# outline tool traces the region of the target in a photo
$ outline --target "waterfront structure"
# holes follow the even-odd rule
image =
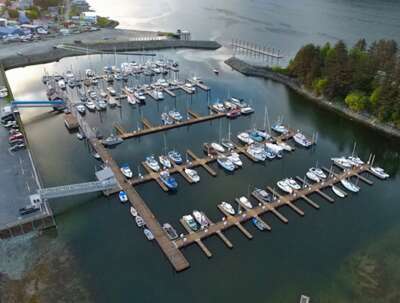
[[[86,11],[88,12],[82,12],[81,15],[81,19],[84,19],[82,20],[93,24],[97,23],[97,14],[94,12]]]

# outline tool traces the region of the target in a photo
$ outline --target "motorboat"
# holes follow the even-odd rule
[[[163,166],[163,167],[167,168],[171,168],[172,166],[170,159],[166,156],[164,155],[160,155],[159,157],[159,161]]]
[[[127,100],[129,104],[134,105],[137,103],[135,97],[133,95],[129,94],[127,94]]]
[[[279,142],[275,143],[283,149],[283,150],[288,151],[288,152],[293,151],[293,147],[286,143],[286,142],[281,141]]]
[[[334,194],[336,194],[338,197],[343,198],[346,196],[346,193],[340,189],[340,188],[333,185],[332,184],[331,188]]]
[[[141,216],[137,215],[135,218],[135,221],[138,227],[141,227],[145,225],[145,222]]]
[[[332,161],[336,164],[342,167],[347,168],[351,168],[353,166],[353,162],[352,162],[344,157],[337,157],[335,158],[331,158]]]
[[[239,134],[238,133],[237,137],[242,143],[246,144],[250,144],[254,143],[254,141],[247,132],[243,132]]]
[[[278,155],[281,155],[284,149],[280,146],[277,144],[272,143],[268,142],[265,143],[266,149],[267,149]]]
[[[247,153],[251,155],[256,161],[265,161],[267,156],[267,154],[263,146],[259,145],[251,144],[247,149]]]
[[[168,153],[168,157],[177,164],[182,164],[183,160],[181,154],[178,152],[174,150],[173,150],[169,152]]]
[[[290,194],[293,193],[293,188],[290,186],[289,185],[286,180],[281,180],[277,182],[277,185],[281,190]]]
[[[159,163],[155,160],[154,156],[149,156],[148,158],[147,156],[145,162],[153,171],[158,172],[160,169]]]
[[[136,217],[138,214],[136,209],[132,206],[130,208],[130,212],[133,217]]]
[[[146,237],[149,241],[154,240],[154,236],[150,230],[146,228],[145,227],[143,231]]]
[[[217,69],[213,69],[214,74],[219,75],[219,70]]]
[[[174,190],[177,189],[178,185],[178,184],[175,178],[169,175],[171,174],[166,170],[164,170],[160,172],[160,178],[163,183],[168,187],[168,189]]]
[[[88,110],[92,111],[96,110],[96,106],[94,102],[92,100],[88,100],[85,104],[85,105],[88,109]]]
[[[272,195],[266,191],[262,189],[257,188],[256,187],[252,193],[254,196],[263,202],[267,203],[272,201]]]
[[[233,149],[235,146],[232,141],[231,141],[228,139],[223,139],[222,138],[221,145],[229,150]]]
[[[217,159],[217,163],[226,170],[230,172],[234,171],[235,170],[235,166],[233,162],[228,158],[226,156],[220,155]]]
[[[318,183],[318,182],[322,181],[321,180],[317,175],[310,171],[309,170],[306,174],[306,177],[311,180]]]
[[[218,152],[223,153],[225,152],[225,148],[218,143],[213,142],[213,143],[210,144],[210,146]]]
[[[163,224],[162,228],[163,228],[167,235],[170,239],[170,240],[174,240],[178,238],[178,235],[176,231],[172,226],[172,225],[168,223],[164,223],[166,224]]]
[[[235,211],[231,204],[227,202],[221,202],[220,207],[221,205],[221,209],[222,207],[227,213],[231,215],[235,215]]]
[[[305,135],[300,132],[297,132],[293,137],[294,141],[298,144],[302,146],[307,148],[311,146],[313,144]]]
[[[93,152],[92,155],[95,159],[100,160],[101,160],[101,156],[96,152]]]
[[[226,114],[227,117],[232,119],[237,117],[241,115],[242,113],[242,111],[240,109],[236,108],[232,109],[230,109]]]
[[[209,143],[205,142],[204,144],[203,142],[203,149],[205,153],[209,156],[218,156],[219,153],[212,147],[211,146]]]
[[[76,110],[82,115],[84,115],[86,113],[86,109],[84,105],[80,104],[76,106]]]
[[[185,169],[184,170],[185,173],[192,182],[196,183],[200,181],[200,177],[197,172],[196,170],[187,168]]]
[[[232,101],[230,102],[236,106],[241,109],[247,107],[248,107],[247,103],[244,102],[243,99],[240,99],[232,97],[230,100]]]
[[[119,194],[119,198],[122,203],[124,203],[128,201],[128,197],[125,191],[120,191]]]
[[[200,224],[201,228],[204,228],[208,226],[209,224],[208,220],[207,219],[203,213],[197,210],[194,210],[192,213],[196,221]]]
[[[123,175],[128,178],[132,178],[133,174],[128,164],[124,164],[120,169]]]
[[[390,177],[390,175],[385,172],[383,168],[377,167],[371,167],[370,170],[377,176],[382,179],[386,179]]]
[[[171,116],[167,113],[166,114],[165,112],[161,114],[161,119],[164,125],[171,125],[175,122],[174,121]]]
[[[164,96],[162,92],[163,91],[157,90],[154,92],[157,100],[161,100],[164,99]]]
[[[143,92],[141,91],[136,91],[135,93],[134,91],[134,96],[140,101],[143,103],[146,99],[146,98]]]
[[[183,220],[189,227],[191,229],[194,231],[198,231],[199,227],[198,225],[192,216],[193,215],[184,215],[182,218]]]
[[[241,204],[245,206],[245,207],[250,209],[254,207],[252,205],[251,203],[247,197],[243,196],[239,198],[238,199],[238,200],[240,203]]]
[[[322,179],[326,179],[327,177],[327,176],[323,171],[322,169],[314,167],[313,167],[309,169],[309,172],[313,173],[315,175],[319,178]]]
[[[282,123],[278,122],[273,125],[272,125],[271,129],[278,133],[283,134],[289,133],[288,132],[287,126],[286,128]]]
[[[361,187],[359,187],[353,183],[346,179],[343,179],[340,181],[343,186],[350,191],[355,193],[359,192],[360,188]]]
[[[286,181],[289,186],[295,190],[300,190],[301,188],[301,186],[292,178],[287,178]]]
[[[254,109],[252,107],[248,106],[246,107],[244,107],[239,110],[241,110],[241,114],[246,115],[248,115],[254,112]]]
[[[107,147],[110,147],[115,146],[122,143],[123,141],[123,139],[117,135],[111,134],[110,136],[103,140],[102,139],[102,144]]]
[[[256,130],[252,130],[248,132],[248,133],[251,138],[252,139],[256,142],[262,142],[264,140],[264,136],[263,138]]]
[[[364,164],[364,160],[363,162],[359,157],[351,156],[350,156],[347,159],[351,162],[354,164],[352,165],[359,166]]]
[[[227,156],[229,160],[231,160],[235,166],[240,167],[242,167],[243,163],[240,158],[239,154],[235,152],[232,152],[231,154]]]
[[[252,223],[261,231],[263,231],[269,228],[268,227],[264,222],[259,219],[255,217],[252,218]]]
[[[217,112],[221,113],[226,112],[226,109],[223,103],[216,103],[212,105],[212,109],[216,111]]]
[[[177,111],[172,110],[168,112],[168,115],[174,120],[178,122],[182,121],[183,118],[181,114]]]

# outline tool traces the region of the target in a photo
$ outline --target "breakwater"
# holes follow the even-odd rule
[[[231,57],[224,62],[235,70],[247,76],[259,77],[279,82],[289,87],[298,93],[306,97],[318,105],[338,113],[352,120],[356,121],[381,132],[391,137],[400,138],[400,129],[390,125],[381,122],[376,118],[365,113],[356,112],[337,102],[332,102],[322,96],[318,96],[304,87],[298,80],[274,71],[270,68],[265,66],[258,66],[247,63],[235,57]]]

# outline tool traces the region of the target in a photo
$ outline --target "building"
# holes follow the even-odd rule
[[[0,18],[0,27],[7,27],[8,25],[8,20],[4,18]]]
[[[191,34],[190,32],[186,30],[182,30],[178,29],[177,32],[177,34],[180,40],[191,40]]]
[[[86,12],[82,12],[81,14],[81,18],[82,20],[93,24],[97,23],[97,16],[95,12],[91,12],[90,11]]]

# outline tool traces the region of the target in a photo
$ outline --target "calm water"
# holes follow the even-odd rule
[[[254,300],[261,302],[295,302],[301,293],[309,293],[317,302],[322,290],[328,286],[345,258],[362,246],[372,242],[394,226],[400,213],[399,145],[366,128],[317,107],[278,83],[245,77],[230,70],[220,62],[228,55],[226,48],[216,52],[168,51],[159,54],[178,60],[181,66],[181,77],[200,76],[212,89],[210,98],[214,100],[228,95],[244,97],[258,110],[253,116],[232,121],[232,134],[255,125],[263,126],[264,108],[267,103],[271,121],[282,115],[291,126],[303,130],[310,135],[317,130],[320,137],[315,150],[298,150],[281,160],[255,165],[244,158],[244,168],[229,176],[214,165],[219,174],[215,179],[199,168],[201,183],[191,186],[177,175],[180,188],[176,194],[166,194],[153,182],[137,188],[161,222],[170,222],[180,229],[178,218],[194,209],[204,210],[213,220],[221,219],[216,204],[222,200],[230,201],[239,195],[246,194],[249,187],[271,185],[284,176],[302,176],[308,167],[318,162],[327,166],[332,155],[351,153],[355,141],[359,155],[365,158],[371,153],[377,153],[377,161],[394,176],[387,182],[377,181],[373,187],[362,184],[362,191],[332,205],[316,196],[311,198],[322,207],[318,212],[301,201],[297,205],[307,213],[303,219],[287,208],[280,211],[290,220],[287,226],[268,214],[264,218],[272,227],[272,233],[260,233],[250,224],[245,225],[255,238],[249,242],[236,228],[225,232],[235,247],[230,251],[216,236],[204,241],[214,255],[209,261],[196,245],[183,250],[191,265],[189,270],[180,274],[174,273],[155,243],[148,243],[135,225],[126,206],[119,205],[116,198],[105,198],[95,194],[54,201],[54,208],[68,210],[57,218],[59,240],[67,243],[78,260],[85,285],[91,293],[95,302],[126,302],[135,298],[145,302],[168,301],[216,302]],[[216,4],[209,1],[196,2],[159,1],[157,5],[142,1],[116,1],[111,9],[102,1],[95,1],[99,11],[121,19],[124,27],[159,28],[169,30],[188,28],[199,38],[229,39],[234,33],[238,38],[259,39],[286,50],[287,55],[294,53],[297,47],[310,41],[320,42],[342,38],[350,42],[368,33],[367,39],[386,37],[398,38],[399,16],[394,12],[400,8],[398,2],[346,1],[290,1],[283,4],[277,1],[230,1],[226,4]],[[35,110],[23,113],[34,155],[43,181],[48,186],[91,180],[97,163],[89,154],[87,146],[65,130],[61,116]],[[158,154],[164,150],[164,141],[169,148],[176,148],[183,152],[188,148],[201,155],[201,143],[227,135],[228,125],[225,119],[170,131],[164,136],[160,134],[130,140],[111,151],[118,163],[129,163],[136,171],[139,164],[149,153]],[[136,129],[138,118],[142,115],[155,123],[159,122],[159,112],[175,107],[182,112],[189,108],[205,115],[208,100],[207,93],[201,91],[192,98],[182,94],[175,101],[168,97],[158,104],[150,99],[140,112],[125,103],[121,110],[108,110],[105,115],[87,114],[89,122],[107,134],[115,120],[128,129]],[[101,70],[103,66],[114,61],[112,56],[93,56],[78,58],[67,58],[56,63],[9,71],[8,75],[16,98],[45,98],[45,92],[40,78],[44,68],[50,73],[91,68]],[[218,64],[222,74],[217,78],[210,70]],[[372,33],[364,32],[369,19]],[[126,60],[126,56],[118,56],[119,63]]]

